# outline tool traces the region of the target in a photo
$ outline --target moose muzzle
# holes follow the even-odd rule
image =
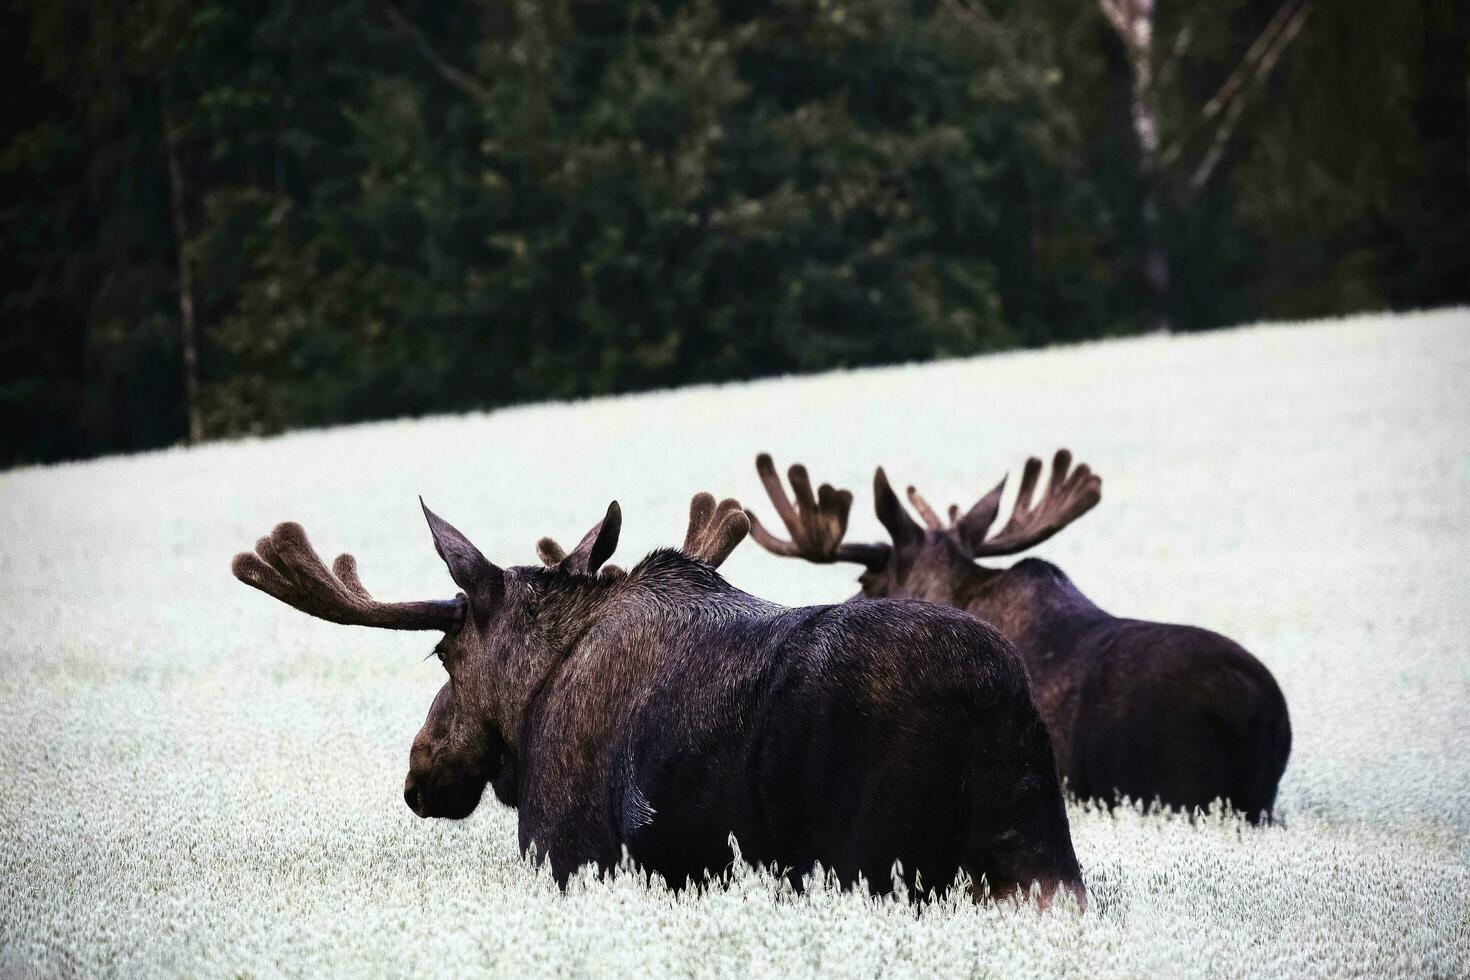
[[[421,783],[411,770],[405,779],[404,796],[405,802],[414,813],[421,818],[427,817],[428,813],[425,803]]]

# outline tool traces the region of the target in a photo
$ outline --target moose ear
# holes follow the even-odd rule
[[[892,557],[901,576],[907,573],[907,568],[924,541],[924,531],[907,512],[889,483],[883,468],[878,466],[874,476],[874,495],[876,515],[889,533],[893,543]]]
[[[618,503],[614,501],[609,504],[605,518],[587,532],[577,546],[560,561],[560,567],[571,574],[595,575],[615,550],[619,539],[621,523],[621,511]]]
[[[977,553],[983,544],[986,536],[997,517],[1002,497],[1008,478],[1003,478],[996,486],[983,497],[962,517],[955,522],[957,533],[961,544],[972,554]]]
[[[492,589],[499,583],[502,573],[500,569],[483,556],[481,552],[458,530],[428,509],[421,497],[420,502],[432,535],[436,550],[446,565],[453,581],[469,596],[482,595]]]

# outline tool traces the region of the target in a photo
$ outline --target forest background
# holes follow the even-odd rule
[[[1467,107],[1467,4],[1453,0],[1249,0],[1204,4],[1142,0],[686,0],[487,0],[308,2],[10,0],[0,14],[0,103],[8,122],[0,157],[0,466],[353,421],[983,352],[1147,331],[1189,331],[1252,321],[1470,301],[1470,111]]]

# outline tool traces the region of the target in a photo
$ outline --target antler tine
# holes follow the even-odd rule
[[[550,537],[542,537],[536,544],[537,556],[546,567],[554,567],[560,564],[566,557],[566,550]]]
[[[687,554],[694,555],[702,538],[707,531],[716,506],[715,498],[708,492],[700,491],[691,498],[689,517],[685,538],[681,549]]]
[[[784,540],[774,535],[766,529],[753,511],[747,510],[746,514],[749,522],[749,533],[763,548],[772,553],[784,557],[805,557],[800,547],[792,541]]]
[[[772,457],[766,453],[760,453],[755,461],[758,474],[772,504],[794,539],[800,536],[802,520],[798,515],[787,496],[776,470]]]
[[[1101,500],[1101,480],[1084,463],[1071,472],[1072,455],[1067,449],[1061,449],[1054,455],[1051,477],[1042,497],[1033,507],[1031,497],[1040,477],[1043,463],[1036,457],[1028,458],[1009,522],[995,537],[978,543],[972,549],[976,557],[1017,553],[1044,541],[1084,514]]]
[[[232,561],[232,572],[239,580],[309,615],[339,624],[410,630],[453,630],[463,618],[462,600],[385,603],[374,600],[360,581],[353,556],[346,554],[338,556],[330,572],[312,547],[301,525],[284,521],[256,543],[255,553],[239,553]]]
[[[915,486],[911,485],[907,487],[907,497],[930,529],[941,530],[944,526],[937,514],[921,494],[917,490]],[[952,506],[951,511],[958,510]]]
[[[343,585],[362,599],[371,601],[371,596],[362,583],[357,573],[355,557],[350,554],[344,553],[337,557],[333,565],[333,572],[336,577]]]
[[[689,523],[682,549],[689,556],[703,561],[717,569],[751,530],[751,523],[738,501],[728,497],[716,505],[714,496],[706,492],[700,492],[691,499]]]
[[[824,484],[813,494],[809,476],[804,466],[796,464],[789,468],[788,475],[796,501],[794,506],[787,496],[770,454],[762,453],[756,459],[756,469],[772,503],[791,536],[791,540],[783,540],[768,531],[753,511],[746,509],[751,536],[765,549],[777,555],[803,558],[814,563],[853,562],[873,568],[880,567],[887,561],[889,546],[885,544],[852,544],[843,542],[853,498],[850,492]]]

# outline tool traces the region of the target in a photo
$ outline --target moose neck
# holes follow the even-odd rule
[[[530,707],[575,649],[582,637],[602,620],[610,603],[615,603],[620,581],[556,572],[533,571],[528,578],[509,587],[526,590],[529,597],[524,603],[508,603],[518,621],[501,625],[511,639],[496,664],[497,675],[483,688],[489,691],[488,702],[480,707],[485,717],[500,729],[500,734],[513,756],[520,753],[524,722]]]
[[[913,599],[965,609],[973,596],[984,592],[994,580],[1003,575],[1005,571],[988,568],[977,564],[947,540],[937,536],[931,541],[937,546],[924,549],[918,554],[897,588],[879,593],[873,593]]]
[[[1037,558],[1028,558],[1007,569],[999,570],[984,569],[988,574],[974,581],[974,586],[956,603],[972,614],[992,624],[1024,651],[1033,635],[1039,630],[1065,623],[1078,623],[1106,617],[1105,613],[1080,592],[1057,566]]]
[[[649,555],[624,576],[592,577],[550,573],[539,596],[533,621],[527,624],[525,643],[507,658],[505,683],[497,685],[497,702],[489,707],[512,751],[518,753],[527,712],[540,694],[558,683],[560,675],[569,670],[582,670],[586,665],[577,661],[592,652],[599,656],[619,651],[613,662],[598,664],[597,670],[616,672],[616,684],[603,685],[628,690],[638,688],[666,652],[657,639],[675,634],[679,623],[702,618],[726,618],[752,611],[766,611],[778,608],[730,586],[712,567],[674,551],[660,550]]]

